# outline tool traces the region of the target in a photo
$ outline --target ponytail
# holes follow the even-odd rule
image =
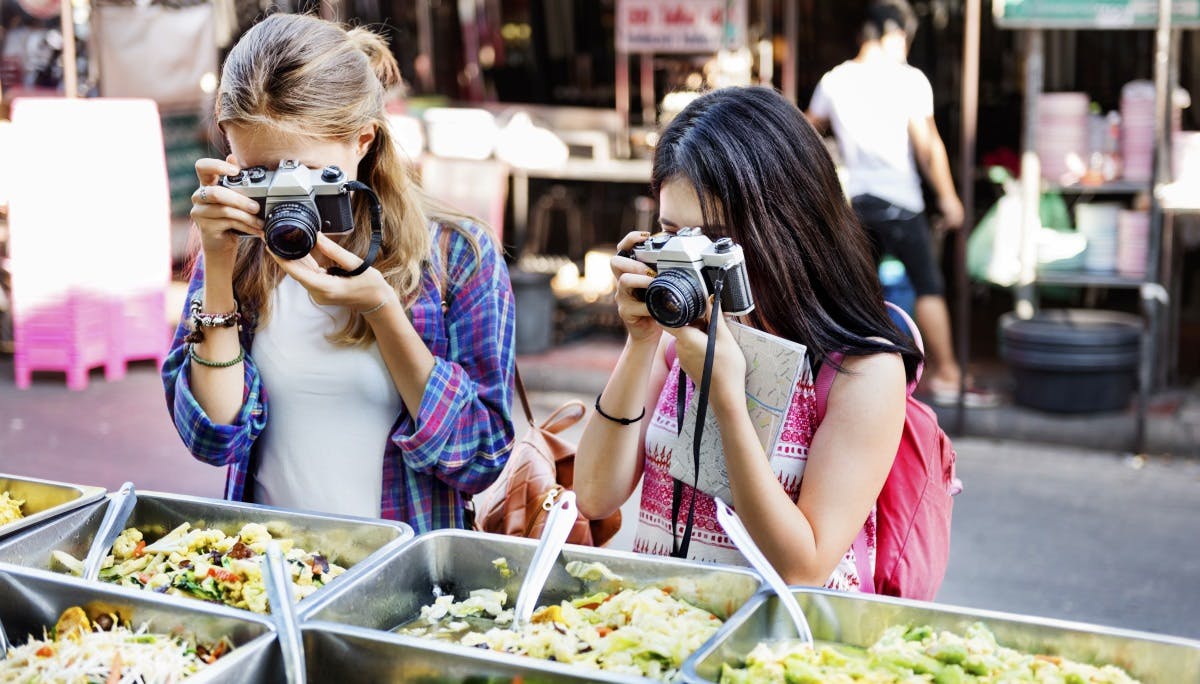
[[[352,45],[366,55],[371,69],[386,91],[403,85],[399,65],[390,48],[382,36],[364,27],[356,27],[347,31],[347,38]]]

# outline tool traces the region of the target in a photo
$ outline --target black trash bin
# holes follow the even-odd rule
[[[1008,362],[1015,380],[1014,400],[1017,404],[1041,410],[1062,413],[1086,413],[1125,409],[1136,389],[1143,326],[1140,318],[1121,312],[1065,309],[1043,311],[1031,319],[1023,320],[1010,313],[1001,317],[999,327],[1002,357]]]
[[[514,296],[516,339],[516,354],[535,354],[546,350],[552,345],[554,332],[554,318],[557,302],[550,285],[552,278],[550,274],[525,271],[514,268],[509,272]]]

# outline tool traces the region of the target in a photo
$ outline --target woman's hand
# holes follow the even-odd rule
[[[297,260],[287,260],[279,258],[267,250],[285,272],[305,287],[316,303],[323,305],[336,305],[362,311],[382,308],[391,303],[399,304],[399,295],[376,268],[368,268],[359,275],[348,277],[331,275],[319,266],[311,254]],[[362,259],[334,242],[322,233],[318,233],[315,249],[339,266],[347,270],[353,270],[362,263]]]
[[[241,169],[231,154],[225,161],[209,158],[197,160],[195,167],[200,186],[192,195],[193,208],[190,214],[201,234],[201,244],[205,254],[206,265],[218,260],[226,260],[231,263],[235,255],[240,233],[262,238],[264,221],[256,216],[259,209],[258,202],[219,184],[221,176],[237,174]]]
[[[649,314],[644,299],[645,290],[653,278],[655,271],[639,261],[618,254],[611,259],[610,265],[617,282],[615,297],[619,315],[627,330],[631,341],[635,343],[646,342],[656,343],[662,332],[662,328]],[[632,249],[649,237],[650,233],[634,231],[625,236],[618,245],[618,252]]]
[[[722,314],[717,321],[710,399],[715,409],[740,405],[745,408],[745,387],[746,365],[745,357]],[[697,384],[701,383],[709,337],[707,330],[712,303],[704,318],[699,319],[693,324],[677,328],[663,328],[676,339],[676,354],[683,371]]]

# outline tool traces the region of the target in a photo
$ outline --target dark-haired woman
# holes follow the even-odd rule
[[[787,442],[766,455],[750,419],[745,394],[746,360],[724,321],[718,319],[709,404],[718,426],[735,509],[759,547],[788,583],[854,590],[860,587],[860,567],[874,569],[875,505],[897,450],[905,414],[906,388],[922,358],[909,339],[890,323],[873,265],[868,238],[845,199],[829,154],[803,114],[775,91],[762,88],[727,88],[700,96],[665,128],[655,154],[651,185],[659,201],[661,227],[668,232],[699,225],[710,238],[729,237],[744,247],[747,272],[757,308],[740,322],[803,345],[808,349],[801,390],[795,393],[779,440]],[[624,351],[586,426],[578,454],[575,480],[580,511],[590,517],[604,516],[621,506],[644,480],[634,551],[669,554],[684,533],[685,514],[695,496],[692,531],[686,556],[707,562],[745,563],[717,522],[713,497],[671,480],[670,458],[692,458],[691,450],[675,455],[677,374],[683,372],[695,383],[701,378],[707,341],[706,326],[662,327],[652,318],[640,296],[654,273],[643,263],[617,255],[611,265],[618,280],[617,305],[628,334]],[[825,417],[818,425],[813,378],[822,363],[834,363],[839,370],[829,392]],[[625,251],[649,237],[647,233],[630,233],[619,245]],[[845,355],[840,364],[829,355]]]

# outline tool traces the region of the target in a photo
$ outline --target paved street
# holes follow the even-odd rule
[[[957,499],[951,567],[939,599],[948,603],[1104,624],[1200,638],[1200,552],[1196,522],[1200,514],[1200,460],[1134,460],[1106,453],[972,439],[956,440],[966,492]],[[157,375],[150,365],[133,366],[125,381],[110,384],[94,373],[91,386],[83,393],[67,392],[60,376],[38,377],[33,388],[22,393],[13,386],[11,360],[0,356],[0,471],[116,487],[128,478],[142,488],[220,497],[223,473],[193,461],[182,448],[166,414]],[[542,416],[567,398],[579,397],[589,405],[594,397],[562,393],[534,393],[535,410]],[[625,529],[616,543],[627,547],[631,530]],[[632,502],[625,520],[634,522]]]

